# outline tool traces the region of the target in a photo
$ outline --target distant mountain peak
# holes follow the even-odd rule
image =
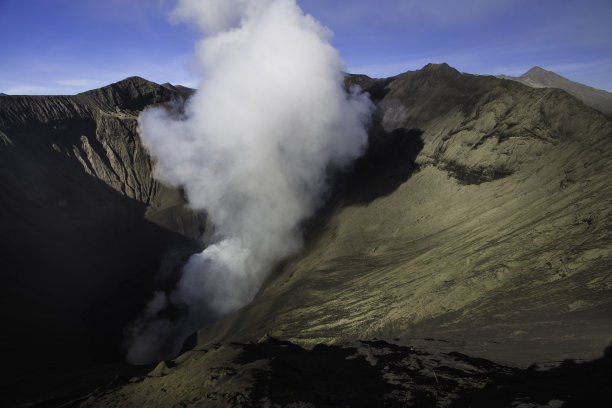
[[[566,81],[571,82],[571,81],[559,75],[552,71],[547,70],[538,66],[534,66],[522,75],[521,74],[520,78],[538,82],[542,82],[537,85],[530,85],[536,87],[556,87],[561,88],[557,83]]]
[[[159,85],[155,83],[138,76],[131,76],[126,78],[111,85],[124,86],[132,86],[153,85]]]
[[[458,72],[457,70],[449,66],[447,63],[443,62],[444,63],[429,63],[422,68],[421,70],[425,72]]]
[[[80,94],[88,94],[97,92],[105,90],[121,90],[140,89],[160,87],[160,85],[148,80],[138,76],[132,76],[124,79],[99,88],[83,92]]]
[[[456,69],[443,62],[444,63],[429,63],[419,70],[415,71],[415,73],[429,77],[429,76],[446,78],[447,77],[454,77],[460,74]]]
[[[524,74],[522,75],[526,75],[530,73],[543,72],[552,72],[547,70],[546,70],[539,66],[535,66],[530,69]]]
[[[519,77],[515,77],[502,75],[498,77],[523,83],[525,85],[536,88],[555,88],[562,89],[580,100],[587,105],[600,111],[612,117],[612,94],[603,90],[596,89],[580,83],[572,81],[552,71],[547,70],[539,66],[534,66]]]
[[[170,100],[173,95],[184,97],[188,96],[178,90],[169,88],[137,76],[132,76],[103,87],[78,94],[78,95],[91,98],[99,105],[107,109],[112,109],[116,106],[122,109],[137,110],[141,110],[148,105]]]

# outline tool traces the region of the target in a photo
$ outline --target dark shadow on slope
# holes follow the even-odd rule
[[[304,240],[307,244],[316,242],[317,238],[323,233],[332,214],[339,208],[350,205],[366,205],[378,198],[391,194],[403,183],[407,181],[418,168],[415,162],[417,156],[424,146],[421,136],[423,132],[417,129],[406,129],[400,128],[390,132],[384,131],[378,117],[369,129],[369,141],[367,150],[349,169],[337,172],[331,177],[332,181],[327,203],[311,218],[302,223],[302,229],[304,233]],[[264,283],[263,287],[276,278],[289,260],[282,261],[273,269]]]
[[[453,403],[452,407],[458,408],[469,407],[513,406],[520,403],[546,405],[555,400],[563,403],[562,407],[612,407],[612,389],[609,384],[612,373],[612,345],[607,348],[603,357],[593,361],[582,363],[566,360],[558,367],[544,371],[538,370],[533,366],[526,370],[514,369],[508,372],[497,372],[489,369],[489,380],[485,388],[468,390],[462,394],[460,398]],[[449,353],[454,357],[473,365],[482,365],[482,359],[476,359],[457,353]]]
[[[417,168],[415,161],[417,156],[424,146],[421,136],[423,132],[417,129],[396,129],[391,132],[385,132],[380,125],[373,125],[370,131],[369,144],[368,148],[364,155],[356,160],[350,172],[339,176],[336,186],[337,194],[342,202],[349,205],[354,204],[365,205],[377,198],[389,195],[394,191],[412,175]]]
[[[0,299],[3,336],[0,344],[6,353],[5,367],[12,377],[8,382],[10,391],[0,396],[9,405],[74,395],[90,390],[109,381],[126,367],[120,347],[125,326],[139,315],[156,288],[173,285],[172,276],[161,282],[156,279],[156,274],[168,251],[181,251],[187,256],[200,248],[200,242],[163,228],[144,219],[145,205],[118,192],[99,180],[86,174],[76,160],[67,160],[62,154],[49,154],[50,146],[38,142],[36,132],[12,133],[15,146],[0,148],[0,259],[2,274],[0,278]]]
[[[317,238],[324,232],[330,218],[336,209],[350,205],[366,205],[378,198],[391,194],[403,183],[407,181],[418,168],[415,162],[417,156],[424,146],[421,136],[423,132],[418,129],[407,129],[399,128],[387,133],[380,124],[379,116],[370,127],[368,147],[366,151],[349,169],[337,172],[331,176],[332,182],[327,202],[314,216],[302,223],[302,229],[304,233],[304,240],[307,244],[316,242]],[[273,269],[264,283],[263,287],[276,278],[289,260],[282,261]]]
[[[386,96],[391,89],[387,86],[393,81],[393,77],[389,78],[371,78],[365,75],[357,74],[348,74],[345,78],[345,85],[347,89],[349,89],[354,86],[358,86],[360,89],[368,94],[372,102],[377,103],[381,101]]]
[[[453,161],[448,161],[445,163],[439,164],[441,168],[448,172],[451,176],[455,178],[459,184],[466,185],[479,185],[486,182],[490,182],[507,177],[513,174],[513,171],[502,167],[483,166],[472,168],[465,166]]]
[[[264,342],[244,345],[244,352],[234,362],[243,365],[260,360],[269,360],[269,370],[256,371],[254,383],[250,395],[251,406],[257,406],[263,400],[267,400],[273,405],[285,406],[299,401],[312,404],[317,407],[338,406],[363,407],[398,407],[405,406],[394,399],[386,399],[386,395],[392,393],[395,388],[383,379],[378,368],[374,367],[362,356],[356,355],[357,350],[353,348],[345,348],[338,346],[318,345],[309,351],[289,342],[272,339]]]
[[[252,368],[253,382],[246,406],[260,406],[265,403],[276,406],[286,406],[300,402],[320,407],[339,406],[362,407],[392,407],[396,406],[433,407],[441,406],[462,407],[508,407],[523,404],[527,406],[600,407],[612,407],[612,390],[608,385],[612,366],[612,347],[608,347],[603,358],[580,364],[566,360],[559,367],[547,370],[539,370],[534,367],[527,369],[506,366],[481,358],[471,357],[457,352],[432,354],[409,347],[389,343],[382,340],[362,341],[360,348],[319,344],[309,351],[290,342],[269,338],[263,342],[239,345],[244,350],[233,362],[232,375],[245,369],[249,370],[247,365],[258,361],[268,363],[262,368]]]

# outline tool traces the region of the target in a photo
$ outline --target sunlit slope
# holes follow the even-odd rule
[[[560,90],[532,88],[495,78],[461,74],[446,65],[430,65],[421,70],[380,81],[358,76],[348,78],[370,92],[379,109],[372,130],[373,142],[396,143],[398,134],[418,147],[415,172],[395,155],[384,165],[357,172],[346,190],[317,221],[302,253],[282,267],[250,305],[198,333],[198,341],[250,340],[266,334],[307,344],[373,337],[427,338],[445,339],[476,351],[504,354],[505,359],[520,361],[538,357],[527,352],[545,352],[549,358],[595,356],[612,338],[612,145],[612,125],[608,119]],[[379,185],[390,186],[375,197],[362,192]]]

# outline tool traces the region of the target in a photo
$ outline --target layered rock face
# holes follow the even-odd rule
[[[84,364],[122,361],[120,348],[125,325],[139,314],[155,288],[171,284],[173,269],[187,255],[202,245],[198,239],[205,228],[205,218],[187,208],[181,192],[162,184],[153,177],[154,164],[140,140],[137,131],[137,115],[147,105],[181,100],[189,95],[187,91],[155,84],[139,78],[129,78],[116,84],[73,96],[0,96],[0,230],[2,257],[2,319],[5,324],[2,347],[12,351],[8,363],[15,366],[17,378],[22,374],[24,384],[46,371],[52,379],[60,371]]]

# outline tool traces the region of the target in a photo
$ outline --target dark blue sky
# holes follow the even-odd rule
[[[335,33],[333,43],[346,63],[348,71],[382,77],[420,68],[429,62],[446,62],[461,71],[470,73],[519,75],[535,65],[554,71],[570,79],[612,92],[612,1],[594,0],[463,0],[430,0],[426,1],[398,0],[298,0],[298,4]],[[201,36],[195,27],[171,24],[167,16],[175,4],[175,0],[0,0],[0,92],[15,94],[70,94],[101,86],[135,74],[159,83],[166,82],[197,86],[192,53],[195,41]]]

